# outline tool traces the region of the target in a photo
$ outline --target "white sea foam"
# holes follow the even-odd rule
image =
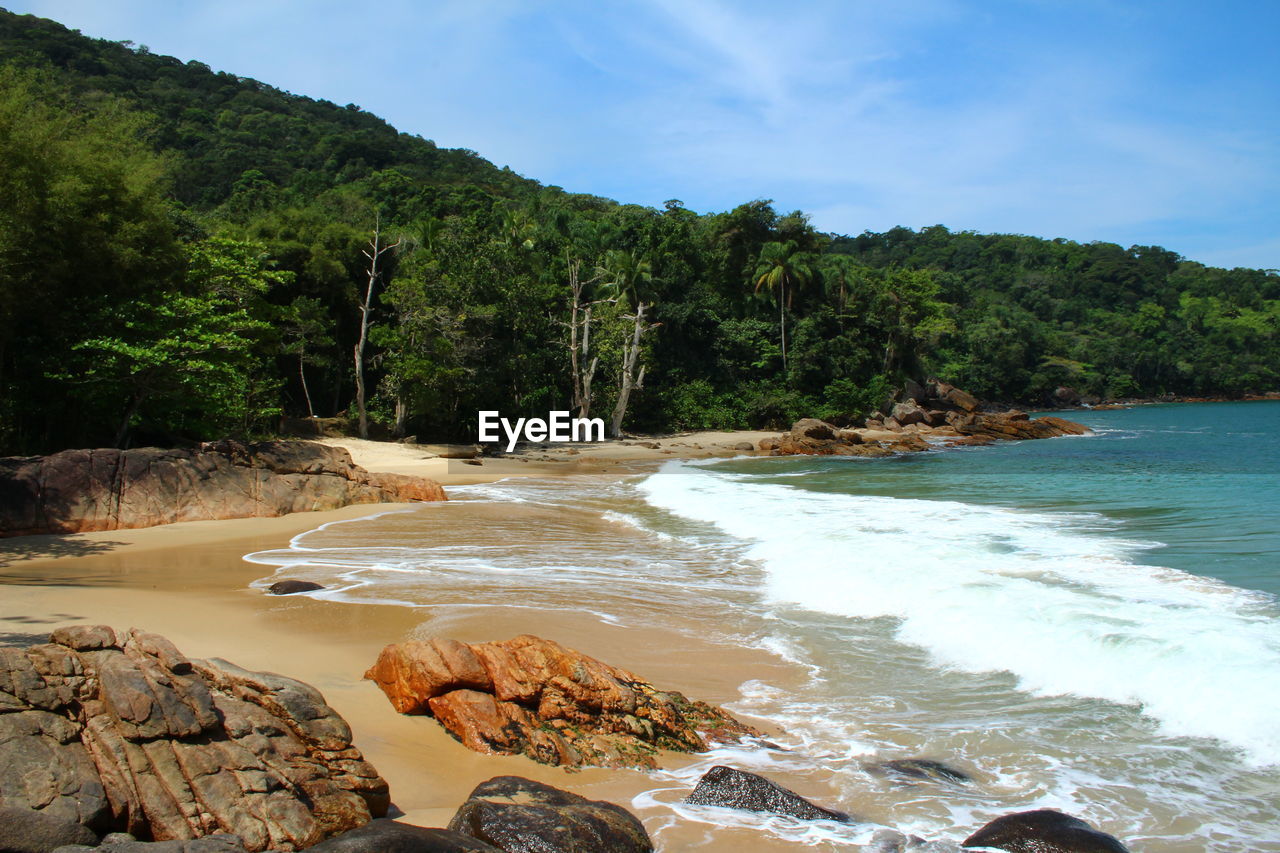
[[[1181,572],[1132,562],[1137,551],[1151,543],[1131,543],[1099,531],[1102,519],[1084,514],[1026,512],[954,502],[818,493],[776,483],[744,482],[706,467],[671,463],[638,486],[651,503],[681,517],[709,523],[748,544],[747,555],[766,569],[769,599],[813,611],[847,617],[897,619],[897,639],[927,650],[937,665],[973,672],[1009,671],[1023,690],[1042,696],[1070,694],[1138,706],[1170,736],[1212,737],[1242,750],[1254,764],[1280,763],[1280,624],[1272,598]]]

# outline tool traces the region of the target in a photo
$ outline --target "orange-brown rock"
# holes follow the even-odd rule
[[[445,639],[388,645],[365,676],[379,685],[398,712],[430,714],[461,743],[476,751],[524,755],[545,764],[655,767],[658,749],[704,752],[710,743],[727,742],[759,734],[717,707],[691,700],[676,692],[662,691],[633,674],[545,639],[524,634],[509,641],[468,645]]]
[[[1044,416],[1032,419],[1024,412],[1013,410],[1003,413],[971,413],[954,420],[952,425],[959,434],[970,436],[986,436],[994,439],[1023,440],[1048,438],[1069,435],[1082,435],[1090,432],[1084,425],[1054,416]]]
[[[122,831],[159,841],[196,839],[223,832],[239,836],[248,851],[301,849],[385,814],[389,804],[388,786],[353,745],[349,727],[314,688],[279,675],[246,671],[223,660],[188,660],[164,637],[136,630],[119,633],[106,626],[80,626],[55,630],[50,643],[21,650],[0,647],[0,802],[86,825],[98,832]]]
[[[68,533],[145,527],[182,521],[272,516],[365,503],[446,500],[442,488],[433,480],[394,474],[372,474],[353,464],[347,450],[306,441],[275,441],[255,443],[220,441],[203,444],[197,449],[70,450],[44,457],[13,457],[0,459],[0,537],[50,533]]]

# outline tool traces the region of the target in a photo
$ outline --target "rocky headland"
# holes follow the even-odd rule
[[[1027,440],[1089,433],[1084,425],[1054,416],[1031,417],[1020,410],[985,411],[981,403],[970,394],[940,381],[930,380],[923,384],[908,382],[892,404],[857,423],[843,427],[813,418],[799,420],[782,436],[760,440],[757,446],[759,453],[775,456],[800,455],[832,455],[874,457],[924,451],[936,446],[980,445],[1002,440]]]
[[[278,516],[298,512],[334,509],[353,504],[446,500],[442,487],[433,480],[400,474],[372,473],[354,464],[347,450],[309,441],[272,441],[248,443],[226,440],[205,443],[194,449],[161,449],[157,448],[70,450],[42,457],[0,457],[0,537],[88,532],[146,527],[185,521]]]

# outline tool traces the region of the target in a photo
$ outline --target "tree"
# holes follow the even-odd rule
[[[117,305],[119,320],[112,333],[100,334],[77,342],[70,349],[75,357],[50,377],[64,381],[88,395],[106,401],[122,400],[123,412],[114,436],[116,446],[124,446],[135,421],[148,412],[155,427],[164,432],[194,429],[200,433],[237,431],[243,434],[280,411],[272,402],[275,384],[266,364],[273,327],[267,320],[265,297],[271,288],[288,284],[292,277],[271,268],[259,245],[223,238],[211,238],[191,246],[185,290],[170,290]]]
[[[393,243],[387,244],[382,242],[380,216],[375,219],[373,234],[368,243],[368,249],[361,251],[368,260],[367,279],[363,297],[360,307],[360,328],[359,337],[354,349],[356,400],[359,422],[359,434],[362,439],[368,439],[368,422],[366,404],[365,369],[365,352],[371,318],[372,301],[376,286],[381,274],[378,268],[379,262],[383,255],[398,248],[402,242],[399,238]]]
[[[327,331],[330,326],[329,318],[320,300],[305,296],[296,296],[290,304],[282,308],[280,314],[283,352],[287,355],[296,356],[298,364],[298,375],[309,417],[315,418],[315,412],[306,377],[307,364],[316,365],[325,363],[327,359],[322,354],[324,350],[333,346],[334,341]]]
[[[781,351],[784,374],[787,369],[786,317],[796,289],[811,280],[812,272],[806,260],[799,251],[794,240],[783,243],[774,241],[766,244],[762,247],[757,264],[755,276],[755,290],[758,294],[762,287],[773,293],[779,305]]]
[[[615,438],[620,435],[631,392],[643,386],[645,367],[640,364],[641,340],[644,333],[658,326],[647,321],[646,314],[651,305],[647,305],[644,298],[646,287],[652,280],[652,266],[648,259],[632,251],[613,250],[608,253],[605,265],[601,270],[607,285],[622,304],[631,304],[634,313],[626,316],[633,321],[629,340],[624,339],[622,362],[619,377],[619,393],[611,419],[610,436]]]

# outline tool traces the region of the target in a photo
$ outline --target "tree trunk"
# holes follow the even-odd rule
[[[395,401],[395,424],[393,432],[393,436],[397,438],[402,438],[405,436],[408,413],[408,407],[402,395],[397,393]]]
[[[380,243],[380,220],[376,220],[373,237],[370,241],[371,251],[362,252],[369,260],[368,279],[361,309],[360,335],[354,350],[356,393],[356,400],[359,423],[359,436],[363,439],[368,439],[368,423],[366,405],[366,392],[364,370],[364,354],[368,335],[372,299],[378,276],[378,262],[382,254],[399,246],[400,240],[392,244],[383,246]]]
[[[128,434],[131,420],[140,407],[146,396],[145,393],[139,392],[134,395],[129,405],[115,437],[114,446],[120,449],[125,449],[124,444]]]
[[[300,349],[299,360],[299,376],[307,407],[308,417],[315,418],[315,414],[306,379],[304,367],[305,361],[305,349]]]
[[[579,367],[580,355],[578,340],[581,285],[578,276],[578,261],[571,261],[569,265],[569,281],[571,292],[570,347],[572,391],[573,398],[572,407],[577,413],[576,417],[583,417],[584,401],[581,372]]]
[[[624,341],[624,349],[621,385],[617,402],[612,416],[610,428],[610,437],[617,438],[621,433],[621,427],[629,401],[630,392],[641,385],[643,380],[643,367],[637,382],[636,369],[639,358],[641,339],[647,328],[644,321],[646,307],[643,302],[639,302],[634,317],[634,325],[630,343]]]
[[[784,375],[787,370],[787,352],[786,329],[786,313],[785,290],[785,284],[780,294],[780,319],[781,341],[781,347]]]

